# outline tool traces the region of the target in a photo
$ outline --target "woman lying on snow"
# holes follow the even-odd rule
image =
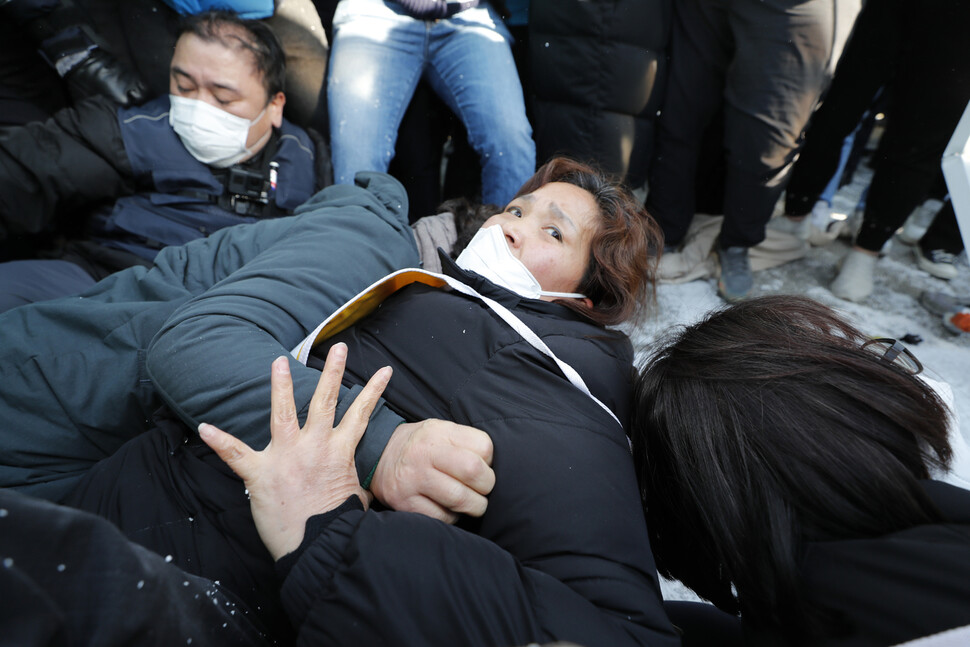
[[[492,444],[461,455],[451,476],[473,493],[462,506],[441,494],[443,506],[474,513],[451,526],[421,515],[364,509],[352,499],[333,512],[296,559],[286,561],[281,605],[273,560],[257,536],[244,486],[199,438],[194,429],[203,418],[259,447],[267,443],[266,374],[270,359],[296,346],[326,314],[315,299],[361,259],[395,253],[393,246],[414,245],[406,235],[360,239],[356,224],[341,216],[350,208],[363,227],[376,216],[407,230],[401,187],[382,174],[365,174],[368,188],[332,187],[302,209],[291,229],[270,238],[237,228],[162,255],[153,280],[191,284],[194,295],[179,302],[147,349],[147,367],[154,387],[174,414],[146,433],[134,425],[130,441],[92,468],[77,459],[70,491],[61,501],[109,518],[130,538],[192,574],[215,580],[245,603],[249,619],[275,640],[291,639],[285,610],[302,640],[312,644],[520,644],[557,639],[588,645],[677,645],[676,634],[664,615],[623,425],[630,411],[632,348],[623,334],[602,327],[629,318],[652,287],[651,249],[660,249],[656,226],[631,196],[582,165],[556,159],[539,170],[502,213],[492,217],[456,265],[444,258],[444,273],[477,291],[478,296],[414,282],[388,297],[374,313],[316,346],[307,363],[321,367],[328,349],[341,341],[349,348],[338,410],[344,409],[367,379],[385,365],[394,371],[357,453],[361,484],[405,482],[382,472],[399,470],[408,463],[375,458],[395,451],[394,423],[444,419],[486,431]],[[290,360],[297,409],[304,417],[318,372]],[[110,282],[87,296],[100,304],[115,303]],[[154,277],[116,275],[106,281],[124,285]],[[379,500],[393,499],[385,487],[370,486]],[[110,444],[125,433],[116,422]],[[311,229],[299,219],[315,219]]]

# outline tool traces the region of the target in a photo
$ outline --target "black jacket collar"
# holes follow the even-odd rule
[[[455,262],[440,246],[438,252],[441,261],[443,274],[458,279],[473,288],[481,294],[490,298],[510,309],[521,308],[533,313],[553,316],[587,323],[595,326],[593,322],[570,309],[557,303],[523,297],[510,290],[499,286],[478,274],[461,268]]]
[[[920,483],[930,498],[940,511],[947,522],[966,524],[970,524],[970,491],[941,481],[931,480],[924,480]]]

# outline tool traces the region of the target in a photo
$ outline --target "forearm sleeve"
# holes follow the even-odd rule
[[[104,100],[88,100],[73,108],[62,110],[50,120],[10,129],[0,137],[0,239],[14,233],[35,233],[52,230],[56,217],[75,218],[87,214],[90,207],[99,202],[130,194],[134,188],[134,180],[121,135],[115,106]]]
[[[369,645],[520,645],[566,639],[590,647],[599,645],[671,647],[679,643],[671,628],[666,632],[636,626],[606,612],[562,582],[537,569],[523,564],[492,542],[430,518],[411,513],[347,510],[332,520],[299,557],[285,579],[281,592],[282,602],[298,632],[298,645],[317,646],[349,641]]]
[[[224,263],[226,258],[238,257],[238,267],[223,277],[214,274],[212,287],[179,308],[168,320],[149,346],[146,367],[158,393],[182,420],[194,428],[202,421],[212,423],[260,449],[269,441],[270,403],[270,367],[274,359],[287,354],[322,320],[365,287],[392,271],[418,263],[412,233],[400,214],[358,187],[334,186],[313,198],[309,209],[300,208],[291,225],[274,240],[266,241],[255,226],[232,228],[221,246],[201,250],[212,264]],[[381,403],[375,412],[361,448],[370,464],[360,467],[366,477],[394,428],[403,420]],[[303,423],[320,374],[291,358],[290,365],[296,406]],[[395,191],[388,199],[406,214],[406,201]],[[342,388],[342,407],[352,394]]]

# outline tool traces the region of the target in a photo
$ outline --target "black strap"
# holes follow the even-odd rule
[[[195,188],[180,189],[172,194],[218,205],[222,209],[241,216],[264,218],[278,217],[287,213],[276,205],[271,187],[272,174],[279,167],[274,158],[279,149],[280,141],[279,132],[275,129],[263,150],[252,160],[224,169],[211,169],[213,176],[223,185],[223,190],[218,194]]]

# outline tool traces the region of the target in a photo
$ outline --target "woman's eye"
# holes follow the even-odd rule
[[[509,207],[508,207],[506,211],[512,215],[518,218],[522,218],[522,213],[520,209],[517,207],[511,206]]]
[[[561,233],[557,228],[553,227],[547,227],[546,230],[552,237],[558,241],[562,241],[563,237]]]

